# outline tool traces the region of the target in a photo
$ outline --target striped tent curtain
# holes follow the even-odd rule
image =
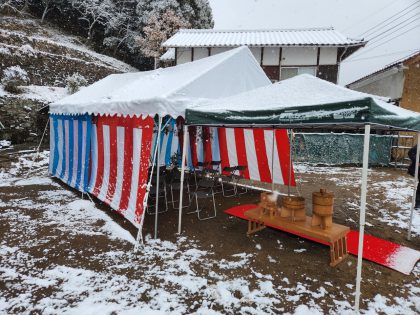
[[[91,157],[92,168],[89,188],[89,192],[116,210],[137,227],[139,227],[144,206],[143,204],[146,191],[154,121],[150,116],[137,118],[109,116],[96,116],[92,128],[92,150]]]
[[[50,117],[50,150],[49,173],[53,176],[58,178],[68,185],[80,191],[84,192],[88,191],[90,148],[91,130],[92,124],[90,115],[60,115],[52,114]]]
[[[199,162],[221,161],[221,168],[241,165],[246,167],[243,176],[247,179],[270,183],[272,182],[285,185],[289,184],[289,172],[290,149],[287,131],[282,129],[244,128],[202,127],[189,127],[190,143],[189,148],[189,152],[187,156],[189,165],[191,167]],[[291,171],[290,186],[296,186],[293,169],[293,165],[291,165]],[[274,143],[274,154],[272,154],[273,150]]]

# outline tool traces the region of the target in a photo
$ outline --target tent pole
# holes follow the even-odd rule
[[[135,244],[134,251],[137,251],[140,244],[143,244],[144,240],[143,241],[142,230],[144,222],[145,212],[146,207],[147,207],[151,184],[153,172],[156,161],[157,150],[157,146],[155,146],[153,150],[153,156],[151,162],[150,160],[151,166],[150,176],[147,183],[146,190],[146,194],[143,200],[143,212],[141,216],[140,224],[139,226]],[[89,194],[88,193],[89,198],[91,199]]]
[[[291,194],[291,185],[292,167],[292,129],[289,129],[289,162],[288,179],[288,196],[292,195]]]
[[[162,118],[163,117],[159,116],[158,130],[157,141],[157,151],[156,168],[157,172],[156,189],[156,193],[155,214],[155,219],[154,234],[154,238],[157,239],[158,218],[158,214],[159,206],[158,204],[159,200],[159,191],[160,187],[159,183],[160,179],[160,154],[161,150],[160,145]]]
[[[181,234],[182,215],[183,203],[183,188],[186,159],[187,145],[188,130],[187,125],[184,125],[183,134],[183,144],[182,151],[181,170],[180,187],[179,208],[178,229],[178,234]]]
[[[419,162],[418,164],[420,152],[420,133],[417,133],[417,145],[415,169],[414,183],[414,187],[411,206],[410,217],[409,225],[407,239],[411,240],[412,223],[414,214],[414,210],[416,201],[417,188],[418,184]]]
[[[274,168],[274,158],[275,136],[275,129],[273,125],[273,129],[272,146],[272,153],[271,162],[272,178],[272,185],[271,189],[273,193],[274,191],[274,175],[275,177]]]
[[[356,313],[359,313],[360,303],[361,286],[362,274],[361,276],[362,270],[363,244],[364,238],[365,216],[366,205],[367,185],[368,167],[369,157],[369,153],[370,131],[371,127],[368,123],[365,126],[364,140],[363,157],[362,179],[361,182],[360,213],[359,232],[358,254],[357,259],[356,293],[355,294],[355,309]]]

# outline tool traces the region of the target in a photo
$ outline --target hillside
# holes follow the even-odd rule
[[[19,66],[28,73],[29,86],[22,89],[22,93],[16,94],[7,93],[0,85],[0,140],[10,140],[14,143],[18,143],[37,140],[44,127],[46,117],[39,114],[39,109],[52,102],[67,95],[66,84],[67,77],[77,73],[83,76],[90,84],[112,73],[132,72],[138,70],[118,60],[95,52],[82,43],[84,39],[66,34],[46,23],[41,24],[38,20],[25,18],[7,17],[0,18],[0,80],[5,69],[11,66]]]

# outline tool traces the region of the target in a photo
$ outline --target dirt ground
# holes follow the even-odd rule
[[[133,290],[123,286],[126,280],[115,283],[117,276],[138,281],[146,286],[144,290],[130,292],[131,300],[119,299],[119,295],[104,297],[116,307],[104,309],[102,313],[122,314],[137,303],[142,303],[153,310],[165,313],[189,313],[206,314],[205,309],[227,314],[298,313],[299,306],[307,305],[309,313],[350,313],[354,300],[356,268],[356,257],[351,256],[334,268],[329,266],[329,248],[280,231],[268,228],[252,236],[246,236],[247,222],[225,214],[224,210],[240,204],[258,203],[260,191],[251,191],[238,197],[224,198],[220,194],[216,194],[217,218],[200,221],[195,214],[183,214],[182,237],[177,236],[178,210],[171,208],[158,216],[158,238],[177,245],[173,251],[182,256],[190,247],[203,252],[200,258],[187,260],[194,276],[205,279],[205,285],[196,290],[182,290],[183,274],[173,273],[180,279],[170,282],[155,275],[165,270],[177,256],[165,258],[162,253],[172,252],[149,239],[154,232],[154,216],[146,214],[143,234],[147,236],[145,251],[134,256],[131,243],[98,232],[109,221],[102,219],[85,223],[90,232],[77,232],[84,220],[73,217],[69,219],[74,225],[46,219],[45,213],[55,209],[43,208],[40,204],[66,208],[67,203],[81,198],[81,194],[55,180],[50,183],[20,185],[15,181],[27,177],[28,163],[16,164],[21,156],[28,153],[4,151],[0,154],[0,168],[4,174],[13,173],[14,184],[1,185],[4,178],[0,177],[0,245],[4,246],[0,263],[0,309],[8,313],[60,313],[64,310],[82,313],[93,311],[81,303],[109,286],[122,286],[118,292]],[[420,250],[420,227],[415,227],[411,242],[406,239],[407,210],[412,179],[403,170],[388,168],[370,170],[366,233]],[[363,264],[362,309],[372,313],[413,314],[420,311],[419,266],[408,276],[365,260]],[[306,198],[307,212],[311,209],[311,193],[324,186],[335,194],[334,222],[345,225],[357,231],[359,222],[360,169],[355,167],[317,167],[298,164],[296,172],[298,192]],[[63,289],[67,279],[62,278],[43,285],[26,283],[30,277],[44,278],[47,271],[58,266],[92,271],[105,277],[102,283],[91,280],[92,290]],[[240,288],[230,289],[232,302],[224,302],[223,298],[215,297],[207,291],[212,285],[231,284],[240,279],[252,291],[258,289],[259,298],[250,301],[244,299]],[[100,212],[135,237],[137,230],[118,214],[96,200],[96,211]],[[177,294],[176,303],[164,310],[155,299],[158,290]],[[36,178],[48,178],[45,160],[34,167]],[[61,192],[63,199],[47,198],[50,191]],[[118,251],[118,257],[113,259],[107,253]],[[145,257],[152,249],[162,252]],[[262,283],[269,283],[270,289],[264,290]],[[287,188],[275,187],[285,194]],[[19,249],[12,253],[10,247]],[[38,205],[32,208],[31,201]],[[11,270],[19,275],[10,275]],[[51,298],[54,302],[46,303]]]

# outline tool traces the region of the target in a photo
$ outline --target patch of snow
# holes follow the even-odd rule
[[[28,85],[30,86],[22,86],[21,89],[24,93],[19,94],[19,97],[41,101],[46,103],[50,103],[55,102],[69,95],[66,88],[58,87],[44,86]]]

